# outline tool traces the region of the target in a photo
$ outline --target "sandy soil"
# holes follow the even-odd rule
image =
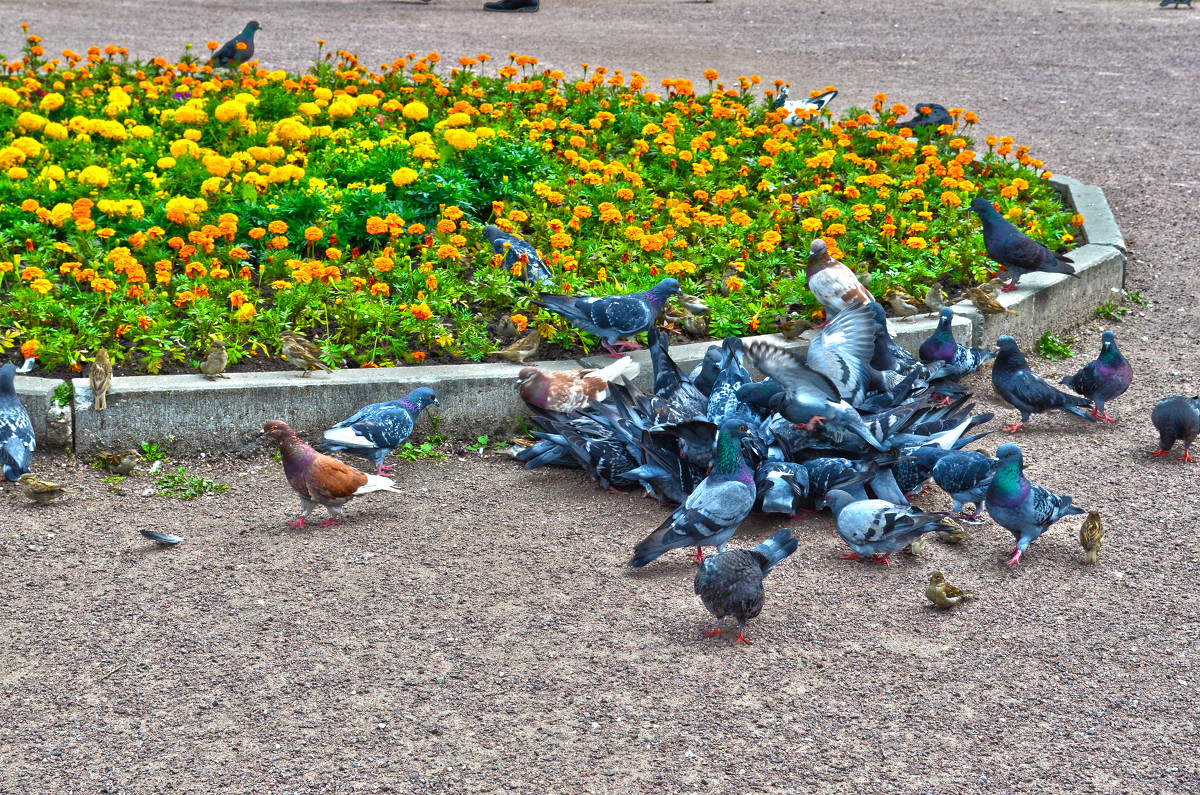
[[[29,509],[10,484],[0,488],[0,627],[0,792],[420,792],[1197,792],[1198,569],[1193,541],[1199,468],[1147,457],[1155,442],[1147,413],[1159,396],[1197,391],[1198,307],[1194,68],[1200,13],[1129,1],[879,2],[555,2],[536,15],[482,15],[475,1],[222,3],[0,1],[0,52],[17,52],[20,20],[30,20],[50,51],[114,42],[150,56],[233,35],[250,16],[264,24],[258,51],[267,66],[303,67],[319,37],[379,63],[409,51],[532,53],[556,68],[585,63],[698,80],[703,67],[841,89],[837,107],[867,104],[878,90],[901,102],[935,101],[977,110],[983,133],[1010,134],[1060,171],[1104,187],[1132,247],[1128,286],[1153,301],[1115,328],[1139,380],[1111,409],[1123,422],[1102,428],[1068,417],[1039,417],[1021,438],[1032,478],[1103,512],[1110,534],[1098,567],[1083,568],[1072,520],[1040,539],[1015,572],[1001,565],[1011,537],[987,523],[959,548],[930,543],[923,559],[901,557],[889,568],[845,563],[829,518],[797,523],[801,550],[769,578],[766,611],[749,629],[750,648],[701,636],[711,625],[691,589],[692,568],[674,555],[637,574],[623,567],[631,548],[665,513],[648,500],[599,493],[577,471],[523,471],[507,461],[466,456],[401,467],[406,496],[374,495],[351,503],[344,526],[298,532],[283,527],[298,505],[270,456],[185,462],[197,472],[232,485],[226,495],[187,503],[142,496],[143,478],[112,494],[96,472],[70,458],[38,456],[42,472],[83,490],[69,504]],[[923,607],[923,581],[934,567],[977,598],[950,615]],[[176,549],[155,549],[135,532],[142,527],[177,532],[188,539]],[[1098,349],[1099,322],[1069,332],[1087,357]],[[985,372],[974,381],[981,402],[1010,422],[1016,412],[995,404]],[[756,517],[735,541],[755,544],[779,525]],[[1057,378],[1087,360],[1036,365]]]

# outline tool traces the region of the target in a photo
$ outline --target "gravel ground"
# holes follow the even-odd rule
[[[1156,441],[1147,414],[1157,397],[1197,390],[1197,184],[1193,68],[1200,14],[1133,1],[860,2],[547,2],[539,15],[482,16],[476,1],[212,3],[0,1],[0,52],[17,52],[20,20],[30,20],[50,51],[114,42],[147,57],[234,35],[249,16],[263,23],[258,49],[265,65],[302,68],[318,37],[380,63],[408,51],[536,53],[547,66],[599,65],[697,80],[705,67],[842,89],[836,107],[867,104],[878,90],[910,105],[928,100],[977,110],[983,133],[1010,134],[1059,171],[1103,186],[1132,245],[1129,287],[1153,301],[1115,329],[1139,380],[1111,409],[1123,422],[1099,428],[1068,416],[1039,417],[1021,438],[1032,479],[1102,511],[1110,534],[1098,567],[1083,567],[1073,519],[1053,529],[1012,572],[1001,565],[1012,539],[987,523],[958,548],[929,543],[924,559],[902,556],[889,568],[844,562],[829,517],[796,523],[801,550],[768,579],[768,603],[745,648],[701,635],[711,625],[691,589],[692,568],[676,554],[637,574],[623,567],[632,546],[665,515],[649,500],[600,493],[575,471],[524,471],[507,461],[465,456],[401,467],[405,498],[374,494],[350,504],[344,526],[295,532],[283,527],[298,506],[271,457],[185,463],[232,488],[223,496],[186,503],[140,496],[145,480],[112,494],[93,470],[69,458],[38,456],[39,469],[82,489],[70,503],[29,509],[10,483],[0,488],[3,633],[0,655],[0,792],[446,792],[1197,792],[1198,567],[1192,539],[1198,468],[1147,456]],[[977,598],[950,615],[923,607],[923,581],[935,567]],[[177,532],[188,539],[176,549],[155,549],[135,533],[141,527]],[[1011,422],[1016,412],[995,402],[985,373],[974,380],[980,403]],[[1098,349],[1098,322],[1070,332],[1088,357]],[[737,543],[757,543],[779,525],[753,518]],[[1035,366],[1057,378],[1087,360]],[[949,505],[931,493],[925,507]]]

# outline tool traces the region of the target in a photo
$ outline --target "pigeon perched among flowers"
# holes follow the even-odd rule
[[[250,21],[239,35],[227,42],[214,52],[212,59],[215,66],[222,66],[239,65],[250,60],[254,54],[254,35],[256,31],[263,30],[257,21]]]
[[[1014,290],[1023,274],[1034,271],[1062,274],[1077,278],[1071,260],[1064,255],[1051,251],[1044,245],[1026,235],[1000,214],[989,200],[977,196],[970,204],[970,209],[978,215],[982,224],[984,242],[987,255],[1002,266],[1012,276],[1009,284],[1001,289],[1007,291]]]
[[[694,580],[694,589],[711,615],[717,620],[718,626],[706,635],[711,636],[722,633],[720,624],[727,615],[738,621],[739,634],[732,643],[750,644],[743,634],[747,620],[755,618],[761,613],[765,597],[762,581],[772,568],[796,551],[798,542],[789,528],[783,528],[752,550],[728,550],[707,558],[702,562]]]
[[[1200,396],[1192,397],[1177,395],[1158,400],[1152,412],[1151,419],[1160,436],[1160,449],[1153,454],[1158,457],[1168,454],[1176,441],[1182,440],[1184,444],[1184,455],[1179,459],[1188,462],[1195,462],[1189,451],[1196,438],[1200,433]]]
[[[838,92],[832,89],[806,99],[796,100],[790,100],[790,88],[785,85],[780,88],[772,107],[776,111],[785,111],[783,122],[791,126],[799,127],[806,123],[809,116],[823,110],[836,96]],[[797,114],[797,110],[810,112]]]
[[[319,359],[320,349],[303,336],[291,331],[283,331],[280,335],[282,344],[281,351],[284,358],[296,367],[302,370],[301,377],[307,377],[310,371],[318,369],[328,372],[333,372],[331,368]]]
[[[387,491],[404,494],[385,477],[366,474],[335,459],[318,452],[303,442],[287,424],[279,420],[270,420],[264,424],[264,429],[258,436],[266,436],[279,443],[285,475],[289,484],[300,497],[303,511],[301,517],[288,525],[294,528],[304,526],[308,517],[318,504],[325,506],[332,516],[317,526],[337,525],[345,503],[354,497],[377,491]]]
[[[704,561],[702,547],[715,545],[720,553],[753,507],[756,500],[754,473],[746,464],[741,445],[750,431],[742,419],[735,417],[726,420],[720,427],[710,473],[695,488],[684,503],[658,528],[638,545],[629,565],[639,569],[671,550],[694,545],[698,548],[694,557],[699,561]]]
[[[18,398],[15,389],[15,379],[16,367],[11,363],[5,363],[0,369],[0,480],[17,481],[20,476],[29,472],[36,441],[33,427],[28,412]]]
[[[1118,397],[1125,393],[1132,381],[1132,368],[1116,346],[1114,331],[1109,330],[1103,331],[1101,351],[1097,359],[1081,368],[1074,376],[1062,379],[1062,383],[1077,393],[1093,401],[1096,405],[1091,414],[1093,418],[1116,423],[1116,419],[1108,415],[1105,409],[1105,403]]]
[[[522,368],[519,372],[514,387],[527,404],[545,410],[564,414],[587,406],[590,400],[604,401],[607,396],[610,383],[622,377],[635,378],[639,371],[639,365],[626,355],[604,368],[591,370],[552,371],[544,372],[533,366]]]
[[[953,125],[954,121],[947,109],[939,104],[931,103],[917,103],[915,115],[910,119],[902,121],[896,123],[896,127],[913,129],[926,126],[939,127],[943,125]]]
[[[1084,514],[1083,510],[1072,505],[1073,495],[1059,495],[1029,481],[1023,476],[1023,455],[1017,444],[1007,443],[997,448],[996,455],[999,465],[986,493],[986,509],[992,520],[1012,533],[1017,543],[1011,558],[1005,563],[1010,566],[1017,564],[1030,543],[1042,535],[1053,523],[1066,516]]]
[[[838,488],[828,492],[824,501],[832,510],[836,518],[838,534],[853,551],[841,557],[845,559],[858,560],[866,559],[887,565],[889,556],[933,529],[944,517],[940,514],[921,513],[880,499],[856,500],[848,493]]]
[[[323,433],[326,440],[315,448],[322,452],[344,451],[372,462],[376,467],[376,475],[387,477],[392,476],[392,466],[382,464],[389,453],[408,439],[421,412],[431,405],[440,405],[434,390],[421,386],[402,398],[368,405]]]
[[[1093,422],[1100,422],[1080,407],[1092,407],[1092,401],[1061,392],[1031,371],[1014,338],[1004,334],[998,340],[998,354],[992,370],[992,381],[995,392],[1003,399],[1021,412],[1021,421],[1004,426],[1003,430],[1014,433],[1026,426],[1032,413],[1042,413],[1057,408]]]
[[[870,293],[846,265],[829,255],[827,245],[823,239],[817,238],[812,241],[806,267],[806,281],[808,288],[825,310],[826,320],[832,320],[836,315],[856,302],[869,302],[873,300]]]
[[[953,338],[952,327],[954,313],[951,308],[945,307],[940,310],[938,326],[931,336],[922,343],[918,351],[919,360],[924,364],[942,362],[949,366],[941,371],[957,378],[973,372],[996,355],[995,351],[969,347],[960,344]]]
[[[614,356],[621,355],[612,347],[617,344],[625,349],[638,348],[639,344],[623,339],[646,331],[653,325],[659,313],[671,296],[681,294],[679,282],[673,278],[665,278],[648,291],[603,297],[543,294],[532,302],[562,316],[577,328],[601,338],[601,345]]]
[[[521,238],[505,232],[495,225],[486,225],[482,232],[483,236],[491,245],[494,254],[504,254],[503,266],[513,272],[515,276],[528,283],[538,283],[548,286],[554,286],[553,276],[534,246]]]

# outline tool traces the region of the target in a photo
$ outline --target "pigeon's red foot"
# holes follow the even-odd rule
[[[1006,561],[1006,565],[1010,566],[1017,565],[1019,562],[1022,554],[1019,549],[1015,549],[1011,558]]]
[[[794,424],[794,429],[812,431],[817,427],[824,424],[826,418],[820,415],[816,415],[810,419],[807,423]]]
[[[607,343],[602,343],[603,347],[607,350],[610,357],[619,358],[625,355],[622,351],[638,349],[642,347],[639,343],[627,340],[618,340],[613,344],[618,347],[615,348]]]
[[[719,625],[713,629],[705,633],[705,637],[711,637],[722,634],[723,631]]]
[[[394,465],[381,465],[377,468],[376,475],[391,478],[394,474]]]
[[[1116,418],[1112,417],[1105,412],[1101,413],[1098,409],[1094,408],[1090,413],[1089,411],[1089,416],[1099,421],[1112,422],[1117,422]]]
[[[1002,430],[1011,433],[1015,433],[1019,431],[1025,427],[1025,422],[1015,422],[1010,424],[1003,427]]]
[[[934,401],[933,405],[938,406],[946,406],[951,405],[952,401],[950,397],[945,395],[937,395],[938,400]]]
[[[801,508],[799,508],[796,513],[792,514],[790,517],[791,520],[801,519],[805,519],[819,514],[819,511]]]
[[[703,562],[704,558],[705,558],[702,547],[698,546],[695,553],[689,553],[688,558],[692,560],[698,564]]]
[[[302,516],[296,520],[288,523],[288,527],[293,528],[302,528],[305,524],[305,517]]]
[[[1155,457],[1161,457],[1165,455],[1169,454],[1170,450],[1168,449],[1164,449],[1154,452],[1153,455]]]
[[[1000,288],[1002,291],[1007,292],[1014,291],[1017,286],[1016,281],[1010,282]]]
[[[327,527],[333,525],[338,525],[338,520],[332,517],[328,519],[317,524],[316,526],[321,527]]]
[[[1191,457],[1189,450],[1185,448],[1185,455],[1177,459],[1183,461],[1186,463],[1195,463],[1198,461],[1196,459]]]
[[[617,494],[627,494],[630,492],[623,490],[617,489],[616,487],[610,486],[606,491]]]
[[[828,324],[828,320],[824,320],[819,324],[813,326],[813,330],[821,330],[825,328]]]
[[[841,557],[842,560],[847,560],[860,561],[861,559],[859,555],[855,552],[851,552],[843,555]]]
[[[733,644],[741,643],[746,645],[750,645],[750,643],[745,637],[741,629],[738,636],[733,640]]]
[[[872,563],[886,565],[890,565],[889,558],[890,553],[880,556],[873,556],[869,559]]]

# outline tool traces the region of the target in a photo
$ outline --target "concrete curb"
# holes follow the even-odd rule
[[[265,419],[283,419],[302,435],[315,435],[368,403],[393,399],[421,385],[435,388],[439,397],[437,433],[451,437],[501,436],[515,431],[526,411],[512,389],[519,364],[488,363],[377,369],[344,370],[302,378],[287,372],[234,374],[229,380],[207,381],[200,375],[113,378],[106,412],[92,409],[92,394],[86,379],[72,379],[76,397],[72,407],[55,407],[51,397],[61,381],[18,375],[16,390],[29,411],[42,449],[71,446],[84,457],[100,449],[121,450],[154,440],[176,455],[249,449]],[[1124,283],[1125,243],[1101,189],[1068,177],[1054,177],[1049,183],[1063,194],[1065,203],[1085,218],[1081,236],[1088,242],[1072,252],[1079,279],[1053,274],[1027,274],[1016,291],[1001,294],[1000,302],[1019,314],[983,315],[969,301],[955,305],[954,335],[959,341],[978,346],[991,345],[1000,334],[1012,334],[1026,350],[1047,329],[1059,330],[1089,316]],[[908,319],[889,319],[889,328],[900,345],[914,352],[938,324],[936,314],[922,314]],[[687,371],[702,359],[710,342],[672,347],[671,356]],[[743,339],[764,341],[801,352],[816,333],[808,332],[791,341],[775,334]],[[630,354],[642,367],[636,383],[649,390],[653,374],[647,350]],[[547,370],[575,369],[577,361],[529,362]],[[429,419],[421,419],[413,438],[421,439],[432,430]],[[611,363],[608,357],[590,357],[582,361],[587,367]]]

